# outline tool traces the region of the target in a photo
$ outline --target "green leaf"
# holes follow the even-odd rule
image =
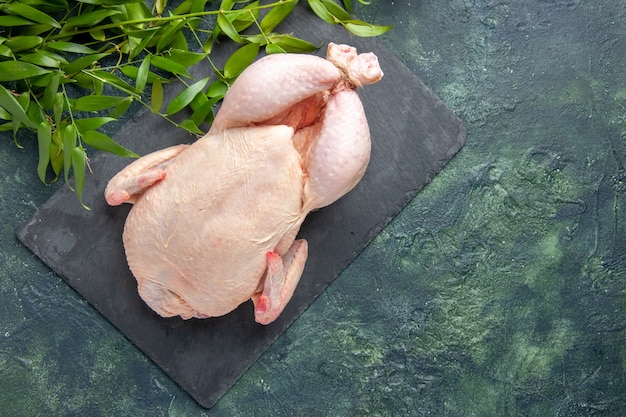
[[[64,178],[66,183],[68,183],[69,176],[69,172],[71,165],[71,154],[72,150],[76,147],[76,132],[73,125],[67,125],[61,131],[62,140],[63,146],[63,162]]]
[[[92,38],[98,41],[104,42],[106,39],[106,34],[104,30],[96,28],[93,29],[89,31],[89,33]]]
[[[137,90],[143,92],[148,80],[149,71],[150,65],[151,55],[146,55],[142,61],[142,62],[138,69],[136,79],[136,86]]]
[[[166,114],[170,115],[178,112],[187,106],[204,88],[207,84],[210,78],[208,77],[196,82],[182,91],[171,101],[167,107]]]
[[[63,28],[63,31],[78,27],[84,26],[91,27],[96,25],[106,18],[114,15],[118,15],[122,13],[120,10],[110,9],[98,9],[93,11],[85,13],[70,17],[66,22]]]
[[[138,158],[139,155],[120,145],[107,135],[94,130],[89,130],[82,133],[82,139],[85,143],[94,148],[117,155],[124,157]]]
[[[158,68],[162,69],[171,73],[184,76],[188,78],[192,78],[191,77],[186,68],[182,65],[170,59],[160,56],[156,55],[151,58],[151,64]]]
[[[134,96],[137,98],[139,98],[142,92],[140,91],[123,80],[115,75],[103,70],[95,71],[89,71],[85,73],[97,79],[114,87],[123,92]]]
[[[13,53],[10,48],[9,48],[5,45],[0,45],[0,56],[11,58],[13,57]]]
[[[237,12],[233,13],[229,13],[227,17],[232,23],[234,28],[240,33],[249,27],[257,21],[258,21],[259,13],[258,7],[259,5],[259,0],[251,2]]]
[[[33,25],[34,22],[17,16],[9,15],[0,16],[0,27],[11,27],[22,26]]]
[[[72,111],[99,111],[118,106],[120,104],[128,99],[128,97],[111,96],[101,95],[92,95],[80,97],[73,102],[72,107]]]
[[[189,119],[187,119],[176,125],[179,128],[181,128],[193,134],[199,135],[203,135],[205,133],[201,130],[200,130],[193,120]]]
[[[5,61],[0,63],[0,82],[13,81],[25,79],[45,74],[51,72],[51,71],[29,63],[28,62],[14,61]]]
[[[339,5],[333,0],[320,0],[323,5],[330,14],[340,21],[345,21],[353,19],[348,12]]]
[[[323,3],[319,0],[308,0],[309,5],[313,11],[319,18],[325,22],[330,24],[334,24],[338,23],[331,13],[327,9]]]
[[[199,53],[178,49],[173,49],[168,51],[169,57],[172,60],[182,65],[187,68],[199,62],[208,55],[204,53]]]
[[[139,75],[139,68],[133,65],[124,65],[121,69],[122,73],[128,77],[137,80]],[[161,78],[156,74],[154,72],[148,71],[147,76],[147,83],[153,83],[156,79],[160,79],[161,83],[167,83],[169,80]]]
[[[290,14],[297,4],[297,1],[293,1],[275,6],[267,13],[261,21],[260,25],[262,32],[267,34],[272,31]]]
[[[26,113],[15,97],[7,90],[4,86],[0,85],[0,106],[6,110],[7,112],[11,114],[14,123],[21,123],[30,128],[34,129],[38,126],[32,122],[28,117]]]
[[[57,94],[60,82],[61,76],[61,72],[56,72],[49,83],[45,86],[43,98],[41,102],[43,108],[47,110],[52,108],[54,101],[55,95]]]
[[[213,107],[219,99],[214,97],[214,99],[208,100],[196,108],[190,118],[195,124],[196,126],[200,126],[200,124],[204,121],[208,123],[212,123],[214,116]],[[221,99],[223,96],[218,98]]]
[[[226,79],[232,79],[236,77],[254,61],[259,51],[260,44],[250,43],[242,46],[238,49],[229,57],[224,66],[223,74]]]
[[[146,29],[141,31],[143,36],[141,38],[142,40],[137,44],[132,47],[129,54],[129,60],[133,59],[142,52],[151,41],[154,36],[158,32],[159,28],[152,29]]]
[[[393,28],[393,26],[389,26],[373,25],[362,21],[356,20],[349,20],[341,23],[348,31],[355,35],[362,37],[367,37],[378,36],[387,32]]]
[[[76,43],[63,41],[52,41],[54,42],[49,42],[45,44],[46,47],[55,50],[66,52],[82,54],[95,54],[96,51],[84,45]]]
[[[291,35],[283,34],[276,34],[269,37],[271,44],[266,46],[266,50],[271,46],[275,46],[279,47],[282,52],[301,53],[309,53],[319,49],[321,45],[317,46],[309,42],[295,37]],[[268,52],[269,53],[275,53],[273,52]]]
[[[98,5],[108,6],[123,5],[129,3],[135,3],[143,1],[144,0],[78,0],[79,2],[84,3]]]
[[[85,118],[75,119],[74,123],[78,131],[83,136],[85,132],[98,129],[98,128],[107,123],[117,120],[117,119],[110,117],[94,117],[90,118]]]
[[[217,97],[224,97],[228,89],[228,85],[224,83],[224,82],[220,80],[215,80],[209,87],[207,91],[207,96],[214,98]]]
[[[11,49],[14,53],[26,50],[35,48],[42,44],[43,38],[36,36],[14,36],[6,41],[4,44]]]
[[[162,84],[160,79],[156,79],[152,85],[151,102],[151,109],[153,113],[158,113],[162,107],[163,101],[163,91]]]
[[[90,66],[94,63],[103,58],[111,54],[109,53],[101,53],[97,54],[87,55],[76,59],[61,68],[68,74],[74,74]]]
[[[61,25],[53,18],[45,13],[35,8],[22,3],[16,2],[11,2],[5,6],[5,10],[12,14],[17,15],[32,21],[43,24],[61,29]]]
[[[46,172],[50,162],[50,147],[52,138],[52,134],[51,127],[49,123],[44,121],[40,123],[37,130],[38,146],[38,150],[39,156],[37,169],[38,175],[41,181],[46,185]]]
[[[54,98],[52,108],[53,106],[53,111],[54,121],[56,126],[61,126],[61,120],[66,103],[64,93],[60,91],[56,93]]]
[[[60,68],[61,62],[58,60],[40,53],[40,51],[35,51],[37,52],[20,56],[20,61],[30,63],[35,65],[53,68]]]
[[[71,151],[71,163],[73,171],[74,177],[74,183],[76,195],[78,199],[81,204],[85,209],[90,210],[82,201],[82,197],[85,185],[86,161],[87,157],[84,149],[80,146],[75,146]]]
[[[127,98],[109,112],[108,116],[114,118],[118,118],[128,110],[133,101],[132,97],[125,97]]]
[[[231,21],[228,19],[224,13],[220,13],[217,17],[217,25],[222,32],[231,39],[237,43],[241,43],[242,41],[241,37]]]
[[[164,31],[160,36],[156,48],[157,52],[162,51],[168,47],[176,35],[184,28],[186,24],[186,20],[181,19],[180,21],[175,21],[175,23],[170,23],[166,26]]]

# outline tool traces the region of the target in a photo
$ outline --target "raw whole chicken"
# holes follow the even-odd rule
[[[303,270],[307,256],[307,241],[295,238],[308,212],[333,203],[354,187],[364,174],[370,155],[370,134],[362,104],[356,91],[358,87],[379,81],[383,75],[376,56],[372,53],[358,54],[353,47],[330,43],[326,59],[312,55],[280,54],[266,56],[248,67],[230,88],[209,132],[192,145],[178,145],[152,153],[133,162],[110,180],[105,192],[106,201],[111,205],[134,203],[125,224],[123,238],[128,264],[137,281],[140,297],[162,317],[205,318],[225,315],[247,300],[252,299],[256,322],[267,325],[278,317],[292,296]]]

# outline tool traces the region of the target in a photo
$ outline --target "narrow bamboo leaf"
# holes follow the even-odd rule
[[[45,44],[46,47],[55,50],[66,52],[84,54],[95,54],[96,51],[88,47],[81,44],[71,42],[63,41],[52,41],[54,42],[49,42]]]
[[[41,181],[46,185],[46,174],[50,161],[50,147],[52,139],[52,133],[50,124],[47,122],[41,122],[38,127],[37,131],[38,145],[38,152],[39,156],[37,169],[38,175]]]
[[[291,35],[283,34],[277,34],[269,37],[271,44],[279,47],[283,52],[300,53],[309,53],[319,49],[322,45],[316,46],[309,42],[302,39],[297,38]]]
[[[13,57],[13,53],[10,48],[5,45],[0,45],[0,56],[11,58]],[[2,27],[1,24],[0,27]]]
[[[170,59],[160,56],[156,55],[151,58],[151,64],[159,68],[174,74],[181,75],[191,79],[191,75],[188,72],[186,68],[182,65]]]
[[[120,104],[128,98],[126,97],[113,96],[97,95],[93,95],[87,96],[80,97],[73,102],[72,107],[72,111],[99,111],[114,107]]]
[[[20,16],[37,23],[45,24],[54,27],[61,29],[61,25],[53,18],[47,14],[35,8],[25,4],[17,2],[12,2],[5,5],[5,10],[12,14]]]
[[[0,82],[20,80],[45,74],[51,71],[26,62],[16,61],[5,61],[0,63]]]
[[[81,70],[90,66],[97,61],[111,54],[109,53],[101,53],[97,54],[87,55],[77,59],[62,67],[64,71],[68,74],[74,74]]]
[[[108,117],[111,117],[116,119],[118,118],[126,112],[132,103],[133,102],[133,98],[129,96],[123,101],[109,112]]]
[[[32,122],[28,117],[26,113],[15,97],[7,90],[4,86],[0,85],[0,106],[12,115],[12,120],[16,123],[22,123],[26,126],[32,129],[34,129],[38,126]]]
[[[178,49],[173,49],[168,51],[169,57],[172,60],[182,65],[187,68],[199,62],[207,56],[207,54],[203,53],[190,52],[190,51]]]
[[[237,43],[241,43],[242,41],[241,37],[238,32],[233,25],[233,23],[228,19],[224,13],[220,13],[217,17],[217,25],[222,32],[231,39]]]
[[[223,74],[226,79],[232,79],[236,77],[247,67],[254,61],[259,51],[260,45],[258,44],[250,43],[242,46],[238,49],[229,57],[224,66],[224,70]]]
[[[142,92],[140,91],[117,76],[106,71],[88,71],[87,74],[92,76],[97,79],[112,86],[121,91],[139,98]]]
[[[151,41],[157,32],[158,32],[159,28],[156,28],[152,30],[147,29],[143,30],[140,37],[142,40],[137,44],[132,47],[129,53],[129,61],[134,59],[138,55],[142,52]],[[131,36],[129,33],[129,37]]]
[[[209,87],[207,91],[207,96],[212,98],[219,97],[224,97],[228,89],[228,87],[224,82],[220,80],[215,80]]]
[[[156,49],[158,52],[162,51],[168,47],[174,38],[185,25],[186,21],[182,19],[179,22],[173,23],[168,24],[166,28],[159,38]]]
[[[37,36],[25,35],[23,36],[15,36],[7,40],[4,44],[8,47],[15,53],[26,50],[32,49],[42,44],[43,38]]]
[[[133,65],[125,65],[121,67],[122,73],[128,77],[137,80],[139,73],[139,68]],[[160,79],[161,83],[166,83],[170,80],[164,79],[160,77],[152,71],[148,71],[147,76],[147,83],[153,83],[156,79]]]
[[[160,79],[156,79],[152,85],[151,102],[151,109],[153,113],[158,113],[162,107],[163,101],[163,91],[162,84]]]
[[[0,125],[0,132],[5,132],[14,130],[13,129],[13,122],[9,122]]]
[[[200,126],[202,122],[212,123],[214,116],[213,111],[213,107],[217,101],[216,99],[211,99],[213,100],[208,100],[201,105],[196,108],[190,118],[195,124],[196,126]]]
[[[117,155],[124,157],[138,158],[139,155],[120,145],[107,135],[94,130],[90,130],[82,132],[82,139],[85,143],[94,148]]]
[[[98,5],[108,6],[123,5],[129,3],[135,3],[143,1],[144,0],[78,0],[79,2],[84,3]]]
[[[228,11],[231,10],[237,1],[238,0],[222,0],[221,4],[220,5],[220,10]]]
[[[10,113],[0,106],[0,119],[5,120],[12,120],[12,117]]]
[[[179,128],[181,128],[193,134],[198,135],[202,135],[205,133],[201,130],[200,130],[193,120],[189,119],[187,119],[176,125]]]
[[[46,115],[38,102],[34,101],[29,106],[26,111],[28,117],[33,123],[38,125],[40,123],[47,120],[47,115]]]
[[[65,97],[63,92],[60,91],[56,93],[53,102],[53,114],[55,126],[60,126],[63,113],[65,105]]]
[[[82,201],[82,197],[85,185],[86,167],[86,159],[87,157],[84,149],[80,146],[75,146],[71,151],[71,163],[74,176],[74,180],[75,192],[78,199],[81,204],[85,209],[90,210]]]
[[[372,25],[366,22],[361,21],[357,20],[349,20],[341,23],[348,31],[355,35],[362,37],[369,37],[378,36],[387,32],[393,28],[393,26]]]
[[[353,13],[352,5],[351,4],[351,0],[343,0],[344,7],[349,13]]]
[[[10,27],[23,26],[32,25],[35,23],[31,21],[18,16],[10,15],[6,15],[4,16],[0,16],[0,27]]]
[[[310,7],[317,16],[325,22],[330,24],[334,24],[338,23],[337,21],[320,0],[307,0]]]
[[[37,52],[20,56],[20,61],[30,63],[39,66],[47,67],[52,68],[60,68],[61,62],[45,55],[41,54],[37,50]]]
[[[171,101],[167,107],[166,114],[170,115],[178,112],[187,106],[204,88],[207,84],[210,78],[208,77],[196,82],[182,91]]]
[[[156,0],[155,4],[155,8],[158,15],[162,15],[163,11],[164,11],[167,4],[167,0]]]
[[[94,117],[90,118],[85,118],[75,119],[74,123],[80,135],[84,135],[88,131],[95,130],[105,124],[116,120],[115,118],[109,117]]]
[[[320,0],[328,12],[334,16],[334,17],[340,21],[345,21],[353,19],[348,12],[333,0]]]
[[[51,109],[53,107],[54,99],[58,91],[59,86],[61,77],[61,72],[56,72],[54,76],[50,79],[52,80],[45,86],[44,93],[41,103],[43,108],[47,110]]]
[[[261,21],[260,25],[262,32],[267,34],[271,32],[290,14],[297,4],[297,1],[292,1],[281,4],[274,7],[267,13]]]
[[[93,90],[95,94],[102,94],[104,83],[100,80],[93,77],[81,71],[74,74],[71,78],[76,84],[77,86],[87,90]]]
[[[102,42],[106,40],[106,34],[104,30],[95,28],[89,31],[89,33],[93,39],[97,40]]]
[[[85,26],[89,27],[94,26],[98,24],[108,17],[115,15],[118,15],[122,13],[120,10],[112,9],[106,8],[108,9],[99,9],[89,12],[70,17],[66,22],[63,28],[63,31],[78,27]]]
[[[63,169],[63,163],[64,157],[62,148],[55,142],[55,136],[56,130],[53,134],[53,140],[50,146],[50,164],[52,168],[55,175],[55,177],[50,181],[55,183],[58,179]]]
[[[150,65],[151,55],[146,55],[142,61],[141,65],[139,67],[137,72],[136,83],[136,88],[141,92],[143,92],[148,80],[149,71]]]
[[[151,12],[146,5],[144,0],[139,2],[126,2],[123,6],[126,12],[127,20],[139,20],[151,18],[153,17]],[[145,27],[144,23],[139,25],[141,28]]]
[[[63,164],[64,178],[66,183],[68,183],[69,175],[69,171],[71,167],[71,155],[72,151],[76,146],[76,131],[72,125],[67,125],[61,131],[63,147]]]
[[[240,33],[249,27],[253,24],[258,21],[259,13],[259,2],[258,0],[248,4],[239,11],[235,13],[229,13],[228,18],[232,23],[236,31]]]
[[[185,0],[179,4],[172,12],[172,14],[177,16],[179,15],[188,14],[191,10],[193,4],[194,4],[195,0]]]

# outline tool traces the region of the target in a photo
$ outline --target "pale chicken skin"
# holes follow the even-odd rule
[[[123,238],[128,264],[137,281],[140,297],[162,317],[205,318],[225,315],[249,299],[254,302],[256,322],[266,325],[277,319],[292,296],[302,273],[308,254],[307,241],[295,238],[308,212],[332,203],[352,189],[364,174],[370,155],[370,134],[363,107],[355,88],[380,81],[383,74],[374,53],[359,54],[350,46],[330,43],[325,59],[313,55],[281,54],[264,57],[246,69],[229,90],[209,132],[193,144],[174,146],[145,156],[133,162],[111,179],[105,191],[105,198],[110,205],[134,203],[126,221]]]

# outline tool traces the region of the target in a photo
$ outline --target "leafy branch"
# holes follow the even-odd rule
[[[264,5],[258,0],[221,0],[217,9],[206,10],[213,0],[184,0],[175,7],[168,7],[167,0],[155,0],[151,6],[141,0],[0,0],[0,131],[12,131],[17,147],[17,132],[23,128],[36,132],[39,155],[37,173],[43,183],[57,181],[61,175],[67,183],[71,171],[74,177],[74,190],[81,201],[89,162],[87,151],[90,147],[125,157],[139,157],[135,153],[117,143],[99,129],[104,125],[118,120],[136,101],[173,124],[194,134],[202,134],[201,124],[213,122],[214,108],[240,73],[253,62],[262,49],[267,53],[311,52],[317,49],[316,45],[288,34],[275,32],[276,27],[296,8],[299,0],[278,0]],[[317,17],[330,24],[339,24],[357,36],[378,36],[392,27],[374,25],[354,18],[351,0],[342,0],[342,6],[333,0],[306,0]],[[220,69],[210,59],[213,45],[224,36],[240,45]],[[174,79],[183,81],[185,88],[163,109],[163,85]],[[194,81],[187,68],[207,59],[214,71],[214,76]],[[170,117],[186,109],[192,114],[179,123]],[[216,22],[212,28],[203,27],[203,18],[211,15]],[[188,45],[188,38],[197,43],[194,53]]]

